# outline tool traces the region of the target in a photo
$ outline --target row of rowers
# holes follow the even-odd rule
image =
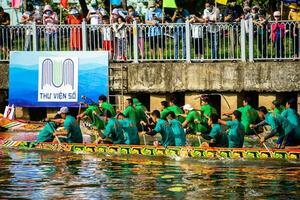
[[[263,129],[258,127],[266,125],[271,127],[269,132],[260,137],[261,143],[277,134],[278,135],[277,148],[283,148],[286,146],[295,146],[300,145],[300,118],[297,112],[293,108],[296,103],[294,99],[287,101],[285,107],[281,106],[279,102],[274,101],[271,113],[264,106],[260,107],[256,110],[250,105],[252,101],[248,98],[243,99],[243,106],[234,111],[222,114],[227,115],[231,115],[231,120],[225,121],[220,119],[215,108],[210,103],[209,96],[202,96],[200,100],[201,104],[201,110],[196,110],[189,104],[184,105],[182,109],[176,105],[176,101],[172,100],[171,102],[161,101],[161,111],[154,110],[149,117],[145,107],[136,98],[132,99],[127,99],[127,104],[123,113],[119,111],[115,112],[113,106],[107,102],[106,96],[100,95],[98,104],[91,101],[83,103],[87,106],[85,111],[77,116],[77,119],[70,115],[67,107],[62,107],[58,113],[60,116],[48,122],[38,136],[37,142],[49,142],[56,138],[62,142],[75,143],[83,143],[81,130],[78,124],[79,120],[89,121],[90,127],[97,130],[99,137],[97,143],[101,140],[115,144],[124,144],[135,145],[140,143],[138,131],[142,134],[147,134],[153,136],[160,132],[161,136],[160,146],[186,146],[186,134],[197,134],[209,141],[209,146],[216,147],[243,148],[244,136],[256,134]],[[63,124],[63,128],[58,127]],[[84,97],[85,101],[88,98]]]

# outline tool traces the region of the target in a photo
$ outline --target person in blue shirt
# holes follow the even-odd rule
[[[115,118],[112,117],[112,113],[108,110],[105,110],[103,114],[104,118],[104,121],[107,123],[105,127],[104,133],[99,132],[99,139],[95,142],[97,143],[100,141],[98,140],[103,140],[107,138],[109,138],[113,144],[125,144],[125,138],[123,132],[121,123]]]
[[[145,22],[148,26],[149,24],[151,26],[146,28],[148,28],[148,34],[150,42],[150,44],[151,58],[154,59],[156,58],[157,47],[158,45],[160,58],[161,60],[163,57],[164,40],[163,35],[163,31],[161,27],[159,26],[162,21],[162,11],[161,9],[156,7],[156,3],[153,1],[149,1],[148,4],[148,9],[145,15]]]
[[[242,148],[243,146],[245,133],[245,129],[243,124],[241,122],[241,112],[237,110],[236,109],[233,113],[232,117],[232,121],[229,121],[219,120],[219,124],[224,125],[226,125],[228,128],[228,136],[229,148]]]
[[[209,135],[202,134],[201,136],[205,139],[208,140],[210,140],[209,145],[211,147],[228,147],[228,136],[223,132],[222,127],[218,122],[219,119],[217,114],[211,114],[211,115],[208,120],[208,124],[211,128]]]
[[[117,118],[120,123],[124,134],[125,140],[125,144],[132,145],[136,145],[140,144],[140,139],[138,133],[138,129],[136,125],[133,121],[128,118],[125,118],[124,114],[123,113],[119,113],[118,115],[117,113]]]
[[[174,27],[174,34],[173,34],[175,41],[174,48],[175,46],[175,59],[177,60],[179,56],[179,50],[181,50],[182,52],[183,59],[186,59],[186,39],[185,22],[188,18],[190,14],[189,14],[188,10],[184,9],[182,3],[178,3],[177,6],[177,8],[174,13],[172,18],[172,22],[174,23],[178,23],[179,24]],[[180,49],[179,49],[180,47],[181,45],[184,48]],[[182,45],[180,44],[181,38],[182,40]]]
[[[266,107],[263,106],[259,108],[259,113],[258,113],[261,120],[263,120],[263,121],[255,125],[251,125],[251,128],[254,128],[267,124],[271,127],[271,131],[268,133],[263,137],[261,137],[261,143],[263,143],[268,139],[272,137],[277,133],[279,134],[279,137],[277,141],[277,148],[285,148],[285,146],[295,146],[300,145],[300,128],[296,127],[285,118],[280,115],[281,114],[272,113],[267,111]]]
[[[167,119],[170,124],[174,134],[175,140],[175,146],[185,146],[186,144],[186,135],[183,128],[181,123],[176,117],[175,113],[172,111],[171,111],[167,113]]]
[[[62,107],[58,113],[64,121],[64,130],[55,132],[54,135],[54,136],[66,136],[66,138],[60,137],[59,138],[59,139],[61,142],[74,143],[81,143],[83,142],[83,138],[80,127],[75,118],[69,114],[69,110],[68,107]]]
[[[151,115],[152,117],[152,119],[155,124],[155,125],[154,129],[150,129],[146,134],[153,136],[157,134],[158,133],[160,133],[162,137],[161,144],[161,145],[165,147],[170,146],[175,146],[175,140],[174,133],[173,131],[170,123],[162,119],[160,119],[160,113],[158,110],[154,110]],[[145,134],[144,132],[143,134]]]
[[[290,100],[286,102],[286,108],[281,114],[281,116],[285,118],[291,122],[289,123],[291,123],[297,127],[298,126],[300,126],[300,117],[298,113],[292,108],[295,107],[296,107],[296,100],[294,99],[290,99]]]

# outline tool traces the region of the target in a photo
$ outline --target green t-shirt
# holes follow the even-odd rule
[[[168,106],[167,108],[163,109],[160,113],[160,118],[164,120],[166,120],[166,117],[167,115],[171,110],[170,111]]]
[[[160,133],[162,137],[161,144],[166,147],[169,146],[174,146],[175,144],[174,134],[172,129],[171,124],[164,120],[160,119],[159,118],[155,126],[154,130],[159,133]]]
[[[133,122],[128,119],[119,120],[119,121],[122,127],[124,134],[125,144],[132,145],[136,145],[140,144],[140,138],[139,140],[138,130],[136,126]]]
[[[117,114],[116,113],[115,110],[111,104],[107,102],[103,102],[101,105],[101,109],[102,107],[103,111],[108,110],[110,111],[113,117]]]
[[[270,112],[266,114],[265,118],[265,122],[269,125],[270,125],[272,130],[275,129],[277,129],[278,133],[280,138],[282,138],[287,135],[290,134],[295,127],[292,123],[291,123],[285,118],[280,115],[273,112],[273,113]]]
[[[226,134],[224,132],[223,134],[222,128],[220,124],[213,124],[212,128],[209,135],[213,140],[214,143],[211,145],[214,147],[228,147],[228,138]]]
[[[184,113],[182,109],[179,107],[175,105],[171,106],[168,107],[169,111],[173,111],[175,114],[176,115],[183,114]],[[185,120],[186,119],[182,116],[179,116],[177,117],[180,122],[183,123]]]
[[[90,125],[97,127],[97,129],[104,129],[104,121],[100,119],[98,119],[100,118],[92,113],[95,111],[100,115],[100,111],[97,105],[91,105],[85,110],[85,114],[92,120],[92,124]]]
[[[202,121],[206,126],[208,122],[208,120],[206,116],[210,117],[213,114],[217,114],[217,110],[209,104],[205,105],[200,107],[202,108],[200,109],[203,115],[202,117]]]
[[[258,117],[258,112],[253,108],[249,105],[248,105],[238,108],[238,112],[239,110],[242,114],[241,118],[241,122],[244,126],[245,130],[245,133],[249,133],[251,129],[250,128],[250,124],[254,124]]]
[[[175,146],[185,146],[186,144],[186,135],[182,126],[182,125],[179,120],[175,119],[171,120],[168,122],[170,123],[174,134],[175,140]]]
[[[294,109],[290,108],[289,108],[285,110],[281,113],[281,117],[282,116],[287,119],[288,119],[289,122],[296,126],[300,126],[300,118],[298,114]]]
[[[228,128],[228,134],[229,148],[242,148],[243,146],[245,133],[243,124],[238,121],[239,120],[236,120],[232,121],[227,121],[226,124]]]
[[[189,127],[193,130],[194,133],[198,132],[202,132],[202,133],[207,131],[207,129],[204,125],[197,123],[197,124],[193,121],[198,120],[200,122],[202,122],[202,118],[200,113],[199,112],[195,110],[191,110],[191,112],[190,110],[186,118],[186,119],[189,123]]]
[[[138,123],[142,121],[145,121],[146,123],[147,119],[145,112],[147,111],[146,107],[141,104],[142,103],[137,103],[135,107],[137,114],[137,119]]]
[[[116,119],[114,118],[110,118],[105,128],[104,135],[106,137],[110,138],[114,145],[115,144],[124,144],[125,142],[124,136],[121,123]]]
[[[73,116],[69,115],[68,114],[64,122],[64,129],[68,132],[67,137],[67,143],[82,143],[83,141],[83,139],[80,127],[77,122],[75,118]]]
[[[53,132],[54,133],[56,129],[56,124],[53,122],[48,122],[44,127],[39,133],[37,137],[36,143],[37,142],[52,142],[54,138]]]
[[[128,118],[137,125],[139,125],[138,118],[138,114],[136,110],[133,106],[129,105],[131,106],[126,107],[126,108],[123,113],[126,118]]]
[[[280,108],[274,108],[274,111],[273,112],[280,115],[285,109],[283,106],[278,107]]]

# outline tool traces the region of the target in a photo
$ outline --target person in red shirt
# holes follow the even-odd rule
[[[76,50],[74,51],[82,50],[82,34],[81,27],[79,27],[73,26],[71,32],[70,42],[70,46],[71,50]],[[82,23],[83,19],[83,17],[79,12],[77,8],[72,8],[69,15],[67,17],[67,23],[73,25],[77,25]]]

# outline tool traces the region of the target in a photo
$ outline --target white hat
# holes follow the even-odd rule
[[[119,15],[119,10],[116,8],[112,10],[112,14]]]
[[[281,16],[281,15],[280,11],[275,11],[273,14],[274,18],[276,16]]]
[[[79,11],[77,9],[73,8],[72,8],[69,14],[74,15],[79,14]]]
[[[190,111],[194,109],[190,104],[187,104],[183,106],[183,110],[189,110]]]
[[[57,114],[65,114],[69,113],[69,111],[68,107],[61,107],[59,111],[58,110]]]

